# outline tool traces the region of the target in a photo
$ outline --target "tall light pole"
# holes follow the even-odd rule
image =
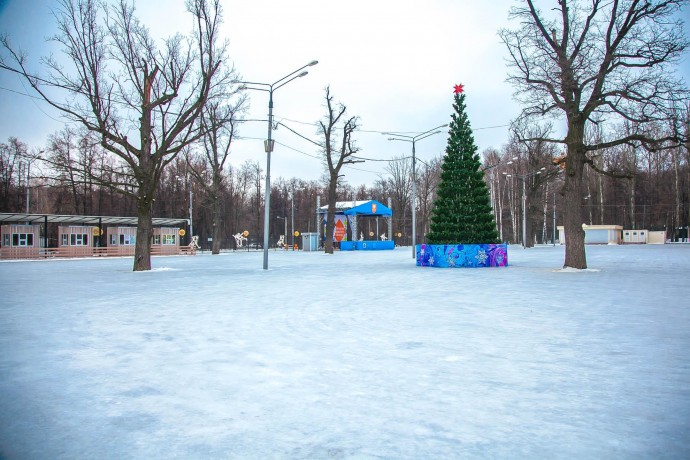
[[[315,60],[294,71],[271,84],[267,83],[252,82],[244,81],[239,83],[246,85],[252,85],[263,86],[256,88],[245,86],[243,89],[265,91],[269,93],[268,135],[265,145],[265,150],[267,155],[266,178],[264,213],[264,228],[263,251],[263,269],[267,270],[268,266],[269,231],[270,217],[270,155],[273,149],[272,131],[273,127],[272,115],[273,109],[273,92],[293,80],[308,75],[307,71],[300,72],[307,67],[316,65],[319,62]]]
[[[527,237],[526,230],[526,179],[540,174],[547,169],[543,166],[540,170],[525,174],[509,174],[505,172],[503,174],[507,177],[513,177],[522,180],[522,211],[523,215],[522,224],[522,241],[523,249],[527,248],[526,247],[526,241]]]
[[[188,185],[189,191],[189,217],[190,227],[189,225],[190,233],[190,243],[191,243],[193,236],[193,189],[191,181],[190,181]]]
[[[412,198],[411,203],[412,225],[412,257],[416,259],[416,153],[415,146],[417,141],[431,136],[440,133],[439,128],[443,128],[448,126],[448,124],[444,124],[431,129],[422,133],[412,136],[395,133],[384,133],[382,134],[394,136],[387,139],[390,141],[402,141],[412,143]]]
[[[191,244],[192,239],[193,235],[193,191],[191,181],[190,179],[189,181],[185,175],[184,180],[181,176],[177,176],[178,181],[184,181],[185,186],[189,189],[189,228],[190,232],[189,239]]]
[[[554,189],[553,196],[553,224],[552,233],[553,237],[552,238],[552,242],[553,246],[555,246],[556,232],[556,192]]]
[[[292,237],[291,242],[292,240],[292,249],[294,252],[295,246],[295,240],[294,215],[294,188],[291,194],[291,228],[292,232],[291,233]]]
[[[30,208],[30,169],[31,163],[39,159],[40,159],[40,155],[45,151],[41,149],[37,154],[33,154],[33,156],[26,156],[27,161],[26,178],[27,179],[26,184],[26,214],[29,214]]]

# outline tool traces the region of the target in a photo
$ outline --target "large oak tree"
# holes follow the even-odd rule
[[[564,266],[580,269],[587,267],[584,243],[582,192],[585,165],[602,174],[594,159],[597,150],[624,144],[639,145],[651,149],[663,148],[679,140],[678,118],[673,109],[689,97],[683,83],[674,77],[673,66],[688,47],[688,39],[684,35],[679,14],[690,0],[546,0],[542,1],[520,0],[521,6],[511,9],[511,18],[520,24],[517,29],[502,29],[499,33],[510,54],[510,68],[509,81],[514,85],[516,97],[524,106],[520,119],[545,120],[556,118],[564,120],[565,132],[563,137],[544,137],[539,139],[562,144],[564,148],[565,177],[562,192],[565,201],[564,218],[566,249]],[[594,124],[607,126],[602,137],[586,136]],[[634,130],[622,135],[614,127],[628,121]],[[660,134],[647,128],[661,122],[667,123],[670,127]]]
[[[134,271],[151,270],[150,245],[152,231],[152,205],[156,188],[164,169],[180,151],[203,136],[203,125],[196,123],[205,105],[230,78],[231,74],[224,71],[223,63],[226,59],[226,44],[218,38],[221,16],[220,0],[187,0],[186,6],[194,21],[193,31],[188,37],[178,34],[158,43],[150,36],[149,31],[136,17],[133,4],[125,0],[106,2],[95,0],[60,0],[54,14],[59,32],[51,39],[60,45],[65,59],[59,60],[49,57],[42,60],[44,73],[32,71],[24,54],[12,47],[7,36],[1,37],[5,52],[1,67],[21,74],[35,91],[70,122],[75,122],[97,134],[103,147],[117,158],[124,168],[118,180],[105,185],[134,196],[137,200],[138,222],[134,262]]]

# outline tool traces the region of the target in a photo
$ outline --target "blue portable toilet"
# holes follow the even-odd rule
[[[302,233],[302,247],[303,251],[318,251],[318,233]]]

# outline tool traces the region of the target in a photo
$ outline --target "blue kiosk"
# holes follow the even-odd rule
[[[336,202],[336,228],[340,226],[346,228],[345,237],[340,240],[340,249],[344,251],[355,250],[391,250],[395,248],[395,244],[392,238],[392,209],[375,200],[362,201]],[[375,218],[376,232],[367,230],[367,235],[362,231],[358,231],[358,226],[362,218]],[[325,223],[328,206],[318,206],[319,221]],[[387,232],[379,235],[378,218],[383,217],[387,224]],[[349,232],[351,238],[346,238]]]

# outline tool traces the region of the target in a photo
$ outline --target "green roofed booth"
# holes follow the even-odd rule
[[[348,201],[336,203],[335,221],[333,238],[335,242],[340,243],[340,250],[381,250],[394,249],[395,244],[392,238],[392,209],[375,200],[368,200],[364,201]],[[320,227],[325,235],[325,228],[328,206],[317,206],[317,211]],[[383,218],[387,225],[387,232],[379,234],[379,218]]]

